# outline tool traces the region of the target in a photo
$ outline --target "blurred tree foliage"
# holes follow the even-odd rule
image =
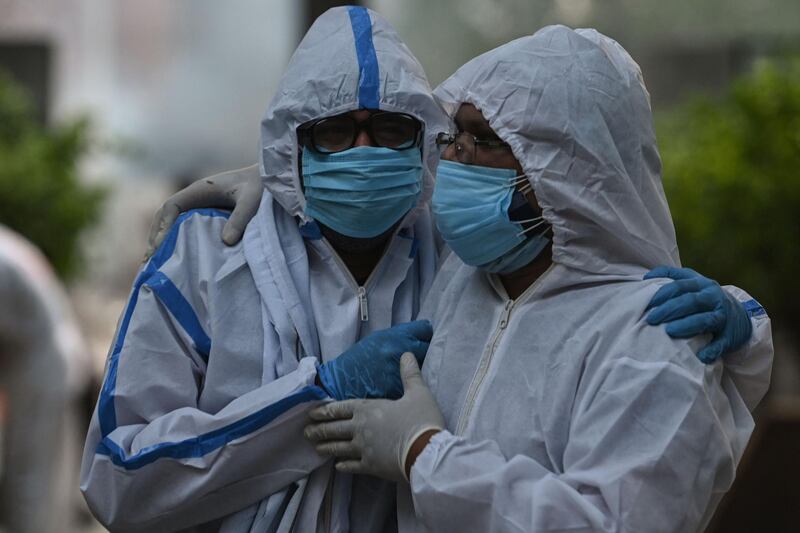
[[[78,241],[80,233],[97,220],[104,193],[101,188],[86,186],[79,181],[77,170],[78,160],[89,150],[88,122],[83,119],[46,129],[36,123],[30,101],[25,93],[0,71],[0,222],[20,233],[35,243],[49,259],[61,277],[67,278],[75,274],[80,264]]]
[[[765,306],[778,327],[793,336],[796,346],[800,346],[800,330],[795,325],[800,312],[800,285],[798,278],[800,263],[800,58],[758,63],[752,73],[740,79],[719,99],[699,98],[658,119],[659,138],[664,167],[664,183],[675,223],[683,263],[723,283],[732,283],[746,289]]]

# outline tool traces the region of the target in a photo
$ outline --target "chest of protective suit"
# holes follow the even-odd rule
[[[557,472],[562,470],[564,449],[568,440],[573,413],[581,402],[590,401],[591,377],[602,363],[604,354],[614,351],[619,344],[620,336],[607,333],[630,328],[630,313],[609,303],[619,291],[618,284],[570,290],[566,292],[548,290],[545,278],[542,286],[533,286],[516,301],[507,300],[494,288],[485,275],[473,271],[472,275],[457,274],[451,282],[459,287],[444,292],[461,296],[449,302],[444,297],[439,304],[435,332],[423,371],[444,414],[449,430],[472,441],[490,439],[497,442],[506,457],[522,454],[533,458]]]
[[[310,293],[310,308],[308,312],[313,318],[320,344],[319,349],[323,362],[333,359],[372,332],[414,319],[419,309],[419,282],[417,273],[418,267],[413,254],[413,239],[398,237],[394,238],[372,273],[363,285],[359,286],[331,246],[322,240],[307,240]]]

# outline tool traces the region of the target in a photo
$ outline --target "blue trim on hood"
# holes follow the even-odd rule
[[[359,6],[350,6],[348,10],[353,32],[359,68],[359,107],[363,109],[379,109],[380,93],[379,67],[377,57],[372,38],[372,25],[368,10]]]

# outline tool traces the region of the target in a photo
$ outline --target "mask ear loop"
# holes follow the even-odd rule
[[[528,181],[529,182],[528,178],[527,180],[527,175],[523,174],[516,176],[509,178],[509,183],[506,187],[514,187],[521,183]]]
[[[518,190],[524,195],[533,190],[527,175],[523,174],[521,175],[510,178],[509,184],[505,187],[511,188],[515,188],[521,184],[525,184]]]
[[[547,224],[543,217],[535,217],[535,218],[517,221],[514,222],[519,223],[537,222],[529,227],[524,229],[516,234],[518,237],[526,235],[529,232],[543,225]],[[549,225],[541,234],[543,235],[545,233],[550,229]]]
[[[523,195],[527,195],[527,193],[532,191],[532,186],[526,175],[522,174],[511,178],[509,184],[505,187],[516,188],[520,183],[524,183],[523,187],[517,190]],[[534,229],[546,223],[543,216],[520,220],[515,220],[514,223],[523,224],[533,222],[537,223],[517,233],[517,236],[521,236]],[[542,235],[548,230],[546,228]]]

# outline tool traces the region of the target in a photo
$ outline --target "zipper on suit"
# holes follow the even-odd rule
[[[345,276],[351,285],[355,293],[359,303],[360,318],[363,323],[369,321],[369,310],[367,292],[367,287],[370,287],[373,279],[377,273],[382,268],[386,258],[389,244],[378,262],[363,285],[359,285],[352,275],[344,262],[333,247],[327,240],[323,238],[330,250],[334,259],[342,270]]]
[[[361,321],[364,322],[368,321],[369,317],[368,310],[368,303],[367,299],[366,290],[364,286],[359,286],[357,289],[358,296],[360,304],[360,313]]]
[[[478,394],[490,367],[492,359],[507,327],[513,310],[518,303],[527,301],[529,296],[533,293],[553,267],[552,265],[515,300],[507,299],[491,341],[482,355],[478,367],[468,390],[456,427],[455,435],[463,435],[471,415]]]
[[[493,356],[496,350],[498,344],[507,326],[511,312],[516,301],[508,299],[505,303],[501,317],[496,327],[491,341],[482,356],[475,374],[468,390],[464,405],[461,411],[456,428],[456,435],[462,435],[474,405],[476,396],[487,373]]]

